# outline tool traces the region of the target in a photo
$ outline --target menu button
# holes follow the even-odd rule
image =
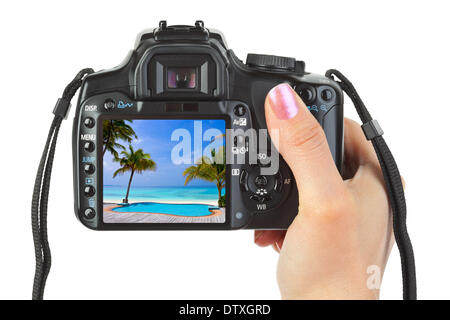
[[[93,152],[95,149],[95,144],[93,142],[89,141],[87,142],[85,142],[83,146],[84,150],[88,152]]]

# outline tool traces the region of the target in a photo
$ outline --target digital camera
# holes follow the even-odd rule
[[[281,83],[289,83],[300,96],[324,130],[336,166],[340,171],[343,157],[343,95],[338,83],[327,77],[305,72],[305,63],[293,58],[249,53],[245,64],[228,47],[222,34],[204,27],[203,22],[197,21],[194,26],[169,26],[163,20],[157,28],[139,34],[134,48],[119,67],[90,74],[83,80],[76,110],[73,131],[75,214],[86,227],[98,230],[121,230],[248,229],[286,229],[298,213],[299,203],[297,186],[288,166],[278,154],[267,134],[264,106],[265,97],[271,88]]]

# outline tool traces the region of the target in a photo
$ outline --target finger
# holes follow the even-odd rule
[[[266,119],[269,132],[273,138],[274,132],[278,132],[279,140],[272,139],[273,143],[286,161],[294,174],[299,188],[302,204],[313,203],[334,198],[343,190],[344,186],[342,179],[335,165],[323,130],[300,98],[290,86],[284,83],[273,88],[266,97],[265,106]]]
[[[286,235],[286,230],[257,230],[256,229],[255,234],[254,242],[259,246],[265,247],[266,246],[273,245],[273,244],[281,239],[284,239],[285,233]]]
[[[285,237],[280,238],[279,240],[275,241],[273,245],[272,245],[275,251],[279,253],[280,253],[283,246],[284,241]]]
[[[360,125],[356,122],[350,119],[346,118],[344,120],[344,137],[345,155],[346,159],[351,159],[351,161],[355,162],[359,165],[363,165],[369,163],[378,165],[378,160],[375,151],[371,142],[367,140],[364,134]]]
[[[366,138],[359,124],[352,120],[346,118],[344,121],[344,148],[343,178],[346,180],[353,178],[361,167],[368,164],[378,166],[378,160],[374,149],[371,143]]]
[[[371,188],[367,190],[377,190],[383,193],[379,195],[383,197],[385,192],[383,176],[379,162],[372,144],[366,138],[360,125],[355,121],[348,119],[344,119],[344,144],[345,148],[344,159],[344,178],[349,179],[347,182],[349,186],[353,186],[358,189],[365,190],[364,188]]]
[[[349,171],[354,171],[352,172],[346,172],[343,178],[353,178],[358,170],[360,171],[361,175],[370,175],[375,176],[377,181],[384,183],[384,179],[377,155],[371,142],[367,140],[360,125],[351,119],[345,118],[344,121],[344,135],[345,157],[345,165],[350,167]],[[405,189],[405,181],[403,177],[401,177],[402,181],[403,189]]]

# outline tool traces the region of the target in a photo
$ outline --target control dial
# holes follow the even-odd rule
[[[258,203],[263,203],[272,202],[274,194],[281,192],[282,184],[282,176],[280,171],[276,174],[267,176],[258,174],[259,170],[248,170],[242,169],[240,177],[240,186],[242,191],[246,194],[249,199],[254,201]]]
[[[246,64],[251,67],[283,71],[295,71],[296,65],[296,58],[277,56],[272,55],[254,54],[248,54],[247,57]]]

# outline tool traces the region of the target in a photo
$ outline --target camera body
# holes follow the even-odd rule
[[[292,58],[249,54],[246,63],[241,62],[226,45],[224,38],[219,32],[207,29],[200,20],[193,26],[169,26],[162,20],[158,28],[139,34],[134,48],[122,64],[115,68],[94,73],[84,79],[78,100],[73,129],[73,156],[75,207],[75,214],[86,227],[97,230],[165,230],[286,229],[297,214],[299,205],[297,185],[289,168],[281,157],[274,171],[267,173],[276,153],[271,142],[265,144],[257,143],[259,131],[266,129],[264,101],[269,90],[280,83],[288,83],[296,90],[324,130],[336,166],[340,171],[343,157],[343,94],[338,84],[329,78],[305,72],[305,64]],[[200,146],[186,140],[189,134],[200,135]],[[193,163],[187,163],[187,152],[180,152],[182,141],[192,157]],[[219,155],[227,160],[222,164],[217,160]],[[238,158],[242,161],[229,161]]]

